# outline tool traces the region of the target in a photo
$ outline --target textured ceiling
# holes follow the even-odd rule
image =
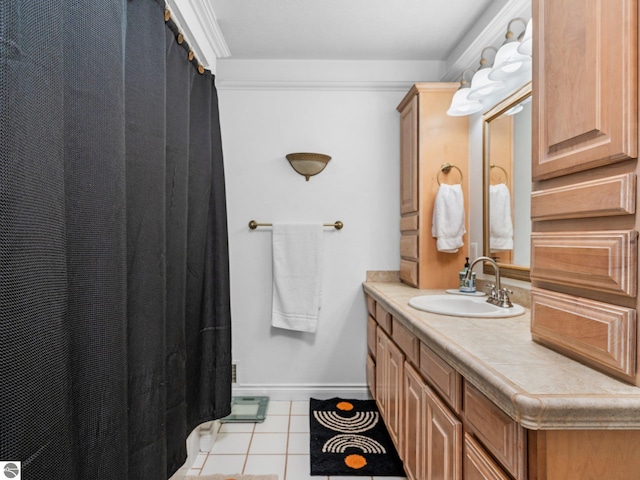
[[[500,8],[509,0],[200,0],[210,3],[232,57],[236,59],[309,59],[380,60],[445,60],[489,8]]]

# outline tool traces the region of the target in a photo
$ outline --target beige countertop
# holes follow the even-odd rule
[[[530,313],[528,308],[523,316],[500,319],[464,318],[433,314],[415,309],[407,304],[410,298],[420,295],[446,293],[442,290],[419,290],[395,281],[366,281],[363,289],[423,341],[515,420],[525,427],[531,429],[640,429],[640,389],[603,374],[533,342],[530,333]]]

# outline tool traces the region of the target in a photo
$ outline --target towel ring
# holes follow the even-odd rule
[[[463,179],[463,175],[461,170],[460,169],[460,168],[453,164],[449,163],[446,163],[442,164],[436,178],[437,180],[438,185],[441,185],[440,177],[440,173],[443,172],[448,175],[453,167],[454,168],[459,171],[460,177],[460,183],[462,183]]]
[[[491,169],[496,168],[500,170],[504,173],[505,179],[503,183],[508,184],[509,180],[509,177],[507,171],[502,167],[498,165],[494,164],[490,164],[490,167]]]

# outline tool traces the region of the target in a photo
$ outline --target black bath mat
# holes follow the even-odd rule
[[[393,445],[374,400],[346,400],[338,398],[319,400],[311,398],[310,403],[310,453],[311,475],[334,476],[405,476],[402,463]]]

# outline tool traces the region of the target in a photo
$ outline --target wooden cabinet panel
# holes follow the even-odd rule
[[[505,469],[517,478],[526,478],[526,434],[524,429],[507,415],[470,383],[464,382],[464,411],[467,428],[502,465]]]
[[[388,398],[387,363],[388,351],[387,353],[388,337],[379,326],[376,331],[376,360],[377,358],[375,377],[375,399],[379,410],[383,418],[387,418],[387,400]]]
[[[424,344],[420,342],[420,358],[419,365],[420,371],[431,385],[436,389],[456,414],[461,412],[461,398],[462,378],[458,372]]]
[[[408,361],[417,366],[419,363],[419,343],[415,335],[405,327],[396,319],[392,317],[392,339],[404,353]]]
[[[415,287],[419,287],[419,274],[418,272],[419,266],[417,261],[402,259],[400,261],[400,280],[405,283],[411,286]]]
[[[539,288],[532,288],[531,326],[532,338],[538,342],[586,362],[593,366],[607,371],[625,380],[636,383],[633,378],[636,373],[636,339],[637,329],[636,310],[632,309],[544,290]]]
[[[387,350],[386,368],[387,382],[387,410],[386,423],[390,436],[394,443],[400,455],[402,456],[402,449],[400,443],[402,432],[402,423],[403,419],[402,414],[403,398],[404,376],[404,356],[401,350],[392,342],[388,339]]]
[[[532,8],[535,42],[533,96],[533,180],[541,180],[637,157],[637,27],[638,21],[637,0],[536,0]]]
[[[458,480],[462,478],[462,424],[457,418],[429,387],[425,386],[424,390],[426,398],[426,411],[425,422],[427,427],[426,456],[425,466],[426,470],[425,479],[439,479]]]
[[[378,324],[387,334],[391,334],[392,322],[390,313],[386,311],[386,310],[380,303],[376,303],[376,312],[375,319]]]
[[[419,215],[416,212],[416,214],[404,216],[400,218],[400,228],[401,232],[414,231],[418,230]]]
[[[375,360],[376,354],[376,335],[377,323],[373,317],[369,316],[367,322],[367,346],[370,353]]]
[[[426,446],[424,442],[427,431],[427,427],[424,416],[425,412],[424,398],[425,383],[411,366],[405,366],[405,373],[404,407],[403,450],[404,467],[409,480],[421,480],[427,478],[425,475],[425,462]]]
[[[371,355],[367,355],[366,364],[366,381],[372,396],[375,398],[376,392],[376,365],[374,360]]]
[[[573,184],[561,187],[547,189],[533,192],[531,199],[531,220],[551,220],[635,214],[636,192],[636,175],[630,173],[606,178]]]
[[[464,480],[510,480],[510,478],[483,449],[471,435],[465,433],[464,440]]]
[[[418,96],[414,95],[410,102],[407,104],[401,112],[401,168],[400,172],[401,184],[401,214],[406,214],[418,211],[418,181],[419,177],[418,162]]]
[[[376,314],[376,302],[375,300],[372,296],[365,294],[367,308],[368,314],[375,318]]]
[[[637,231],[595,231],[585,232],[532,233],[531,279],[630,296],[635,296],[637,289]]]
[[[402,234],[400,240],[400,254],[402,258],[413,260],[418,260],[419,250],[418,235],[414,234]]]

